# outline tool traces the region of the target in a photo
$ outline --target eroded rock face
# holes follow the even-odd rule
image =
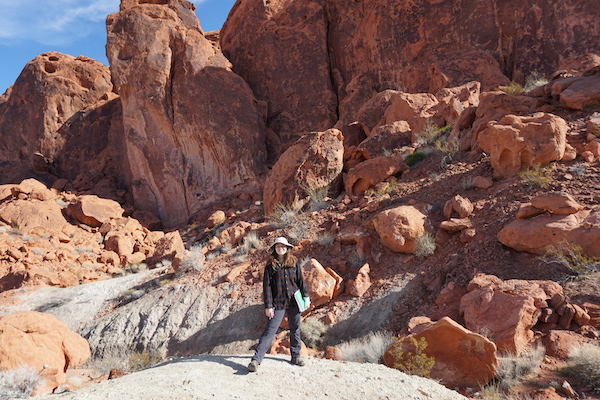
[[[417,1],[413,2],[378,0],[365,5],[361,2],[312,0],[300,2],[289,0],[268,1],[250,0],[236,3],[221,33],[221,44],[226,55],[234,63],[234,69],[247,80],[259,98],[268,102],[271,127],[286,141],[299,132],[325,129],[336,120],[336,106],[341,120],[345,125],[357,120],[356,114],[366,100],[387,89],[400,90],[412,93],[425,92],[435,93],[441,88],[477,81],[487,90],[513,80],[522,82],[533,69],[548,75],[557,69],[560,59],[597,51],[598,10],[591,1],[583,4],[570,1],[557,3],[547,0],[536,0],[525,9],[517,0],[498,2],[487,0],[476,3],[468,2]]]
[[[113,89],[109,69],[97,61],[82,56],[74,57],[56,52],[42,53],[27,64],[6,97],[4,102],[0,102],[0,159],[11,162],[18,161],[30,166],[35,153],[40,153],[51,163],[62,150],[65,142],[64,136],[57,131],[76,114],[95,104],[102,99],[107,99]]]
[[[457,386],[480,385],[489,382],[493,377],[498,364],[496,353],[496,347],[494,343],[479,334],[470,331],[448,317],[445,317],[436,322],[429,321],[423,322],[417,326],[418,330],[409,336],[419,340],[424,337],[428,345],[423,351],[427,356],[435,358],[435,363],[431,371],[431,378],[438,380],[448,387]],[[410,341],[394,342],[384,355],[384,363],[392,368],[396,361],[394,356],[396,347],[400,347],[404,351],[411,351]]]
[[[567,127],[565,120],[551,114],[537,113],[531,116],[524,116],[506,115],[497,122],[490,122],[485,130],[479,134],[479,145],[482,149],[490,154],[490,160],[496,175],[500,177],[512,176],[522,170],[537,164],[545,165],[552,161],[561,160],[565,152]]]
[[[90,348],[86,340],[71,330],[53,315],[30,311],[20,311],[0,318],[0,367],[4,370],[19,368],[24,365],[30,366],[46,375],[46,381],[43,387],[37,390],[37,394],[51,393],[53,389],[67,381],[65,373],[68,367],[75,367],[84,363],[90,356]]]
[[[328,28],[326,12],[321,1],[297,1],[281,0],[265,2],[253,1],[236,2],[221,31],[221,46],[225,55],[233,64],[233,70],[247,81],[258,98],[268,103],[268,124],[280,137],[285,147],[307,132],[322,131],[332,127],[337,120],[337,101],[329,58],[327,36]]]
[[[132,193],[136,209],[155,212],[167,227],[184,222],[204,204],[215,199],[236,187],[254,185],[265,164],[266,154],[264,117],[258,103],[247,84],[230,69],[231,64],[203,35],[191,3],[184,0],[170,0],[155,4],[139,1],[122,2],[121,11],[107,17],[108,38],[107,53],[116,90],[121,97],[125,135],[125,150],[130,164]]]
[[[263,191],[264,209],[267,215],[273,211],[278,204],[288,207],[300,208],[310,200],[309,191],[329,187],[335,191],[335,186],[339,181],[343,166],[343,135],[338,129],[331,129],[324,132],[309,133],[305,135],[283,153],[266,178]]]

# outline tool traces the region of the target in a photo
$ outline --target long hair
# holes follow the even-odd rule
[[[268,260],[268,265],[272,266],[272,268],[276,270],[280,268],[288,268],[296,266],[297,258],[292,254],[292,250],[288,248],[287,252],[283,256],[283,260],[280,262],[278,258],[278,254],[276,252],[274,246]]]

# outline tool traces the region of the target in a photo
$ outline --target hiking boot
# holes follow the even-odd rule
[[[249,372],[256,372],[258,368],[259,363],[255,360],[252,360],[249,364],[247,368]]]
[[[304,360],[300,357],[293,357],[291,360],[291,364],[299,366],[304,366],[305,364]]]

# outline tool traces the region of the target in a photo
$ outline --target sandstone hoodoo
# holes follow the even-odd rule
[[[309,391],[280,394],[288,398],[331,397],[331,382],[319,382],[312,367],[336,368],[318,358],[375,363],[430,377],[472,399],[495,389],[493,399],[544,395],[592,398],[598,382],[581,373],[566,378],[558,373],[567,365],[591,362],[593,371],[600,370],[596,354],[600,337],[600,222],[600,90],[600,10],[594,1],[447,1],[237,0],[221,31],[203,32],[192,3],[185,0],[122,0],[119,11],[106,17],[108,68],[91,59],[47,52],[31,61],[11,88],[0,97],[0,343],[0,366],[4,371],[25,363],[48,380],[37,393],[75,389],[109,378],[118,387],[140,381],[134,370],[171,358],[171,368],[183,364],[174,357],[227,354],[210,360],[235,371],[237,385],[257,375],[241,376],[266,321],[261,293],[266,256],[275,237],[285,236],[294,246],[312,304],[303,314],[302,354],[310,357],[303,370],[315,374]],[[436,384],[378,365],[401,379],[408,398],[444,399]],[[290,353],[284,321],[262,369],[274,361],[281,367],[282,383],[301,375],[274,355]],[[363,389],[374,379],[363,374],[345,390],[344,398],[370,398]],[[201,374],[197,361],[186,358],[186,373]],[[72,369],[89,357],[90,373]],[[109,363],[114,373],[102,375],[97,366]],[[226,379],[214,386],[231,388]]]
[[[172,1],[155,4],[139,1],[122,2],[120,12],[110,15],[107,20],[108,39],[107,52],[115,89],[120,96],[123,107],[123,127],[125,134],[125,151],[129,161],[128,182],[136,208],[156,213],[168,227],[184,223],[202,206],[217,200],[224,194],[237,188],[257,185],[259,177],[265,169],[266,155],[266,131],[262,110],[248,85],[231,70],[231,64],[204,36],[193,10],[194,6],[186,1]]]

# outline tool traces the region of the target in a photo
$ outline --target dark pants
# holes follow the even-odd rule
[[[296,303],[293,300],[292,302],[287,310],[274,310],[274,317],[268,320],[265,328],[260,338],[259,342],[252,360],[256,360],[260,364],[270,347],[285,314],[287,313],[289,327],[290,329],[290,349],[292,358],[299,357],[300,355],[301,345],[300,326],[301,314]]]

